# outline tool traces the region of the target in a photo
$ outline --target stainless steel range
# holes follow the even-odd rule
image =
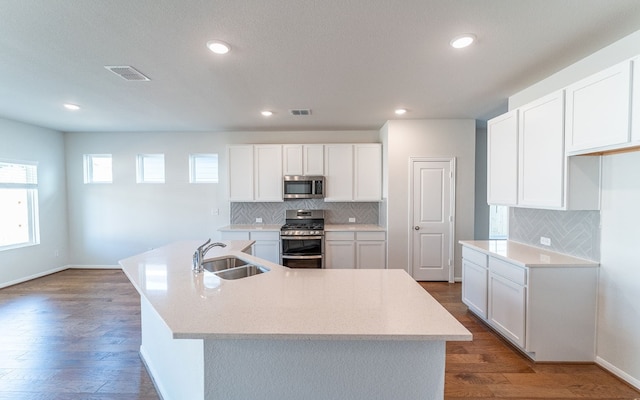
[[[324,268],[324,210],[286,210],[286,223],[282,226],[280,234],[281,242],[281,264],[291,268]]]

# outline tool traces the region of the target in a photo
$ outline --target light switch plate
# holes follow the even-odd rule
[[[551,239],[547,237],[541,236],[540,239],[540,243],[543,245],[547,246],[551,246]]]

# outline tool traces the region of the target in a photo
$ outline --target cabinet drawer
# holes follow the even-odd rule
[[[251,233],[250,231],[250,236],[251,240],[279,240],[279,232],[256,232],[252,231]]]
[[[342,232],[332,231],[330,232],[325,232],[325,239],[328,240],[355,240],[355,232]]]
[[[462,258],[475,264],[487,268],[487,255],[479,251],[470,248],[463,245],[462,250]]]
[[[221,236],[222,240],[249,240],[249,232],[247,231],[223,231],[222,233],[221,231]]]
[[[522,285],[526,285],[526,270],[522,267],[515,265],[493,257],[489,257],[489,268],[491,272],[495,274],[503,277],[517,284]]]
[[[356,240],[365,240],[378,241],[382,241],[386,240],[386,236],[385,232],[379,231],[376,231],[372,232],[356,232]]]

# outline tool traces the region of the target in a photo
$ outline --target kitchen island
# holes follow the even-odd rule
[[[207,259],[235,256],[253,264],[268,268],[269,272],[237,280],[224,280],[207,271],[196,274],[191,271],[192,254],[200,242],[187,241],[176,243],[120,261],[124,271],[141,296],[142,342],[140,353],[163,399],[373,399],[443,399],[444,388],[445,342],[471,340],[471,334],[403,270],[297,270],[284,267],[247,254],[252,241],[228,241],[226,248],[214,248],[207,255]]]

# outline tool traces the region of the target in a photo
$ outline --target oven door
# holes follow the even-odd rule
[[[282,255],[281,257],[282,265],[292,268],[324,268],[323,258],[324,254],[324,237],[320,235],[318,236],[281,236],[281,243]]]

